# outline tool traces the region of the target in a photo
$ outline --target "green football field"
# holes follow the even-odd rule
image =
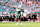
[[[36,27],[40,27],[40,22],[21,22],[24,24],[21,26],[20,23],[17,25],[15,24],[18,22],[0,22],[0,27]]]

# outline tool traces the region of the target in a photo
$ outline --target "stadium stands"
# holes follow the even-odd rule
[[[40,0],[32,0],[34,1],[30,0],[0,0],[0,15],[1,17],[4,16],[8,15],[10,18],[11,13],[13,16],[15,14],[16,16],[18,10],[19,11],[21,9],[23,9],[24,13],[21,14],[27,15],[25,14],[30,14],[34,13],[32,14],[36,13],[38,16],[39,17],[40,17]],[[39,18],[39,19],[40,19],[40,18]]]

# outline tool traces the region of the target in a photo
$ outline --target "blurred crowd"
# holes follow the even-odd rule
[[[4,16],[9,15],[7,16],[14,15],[14,13],[16,17],[17,13],[17,12],[21,10],[21,16],[23,13],[23,17],[24,16],[31,14],[31,15],[35,13],[37,14],[37,17],[40,17],[40,0],[39,1],[35,1],[29,0],[30,1],[26,0],[10,0],[4,1],[6,0],[2,1],[4,0],[0,1],[0,16]]]

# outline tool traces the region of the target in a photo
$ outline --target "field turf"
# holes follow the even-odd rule
[[[36,27],[40,27],[40,22],[21,22],[24,24],[21,26],[20,23],[17,25],[15,24],[18,22],[0,22],[0,27]]]

